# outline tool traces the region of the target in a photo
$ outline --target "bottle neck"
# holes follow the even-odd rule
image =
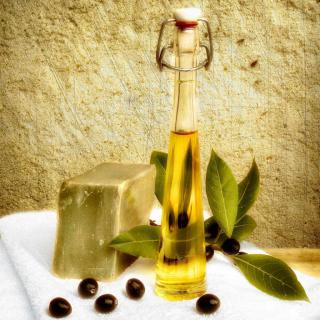
[[[175,71],[174,92],[174,106],[172,124],[172,130],[176,132],[192,132],[197,130],[197,115],[196,76],[196,71],[180,72],[182,71]],[[197,27],[184,28],[184,29],[176,27],[176,30],[174,40],[175,64],[176,67],[187,69],[197,66],[197,53],[199,46],[199,40]]]

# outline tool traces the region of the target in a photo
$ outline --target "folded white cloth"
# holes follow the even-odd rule
[[[56,278],[50,273],[54,244],[56,225],[56,213],[44,211],[13,214],[0,219],[0,249],[1,269],[0,278],[2,290],[0,298],[0,319],[10,320],[51,319],[47,312],[49,302],[55,297],[60,296],[65,298],[72,304],[73,312],[67,319],[87,320],[101,319],[107,317],[94,311],[94,299],[82,299],[78,296],[77,291],[79,280],[64,280]],[[217,253],[207,265],[207,276],[208,292],[216,294],[221,299],[221,307],[211,318],[218,320],[315,320],[320,319],[320,281],[297,271],[298,278],[305,288],[312,303],[300,301],[296,302],[278,300],[259,291],[247,282],[240,272],[222,255]],[[119,304],[115,311],[107,315],[108,319],[125,319],[136,320],[169,318],[173,320],[190,319],[203,319],[207,317],[197,313],[195,308],[196,300],[175,302],[169,302],[160,298],[154,294],[154,263],[149,260],[140,258],[116,280],[111,282],[100,282],[98,296],[105,293],[112,293],[118,298]],[[143,298],[139,301],[131,300],[126,296],[124,288],[127,280],[132,277],[139,278],[145,284],[146,292]],[[242,250],[248,252],[263,252],[249,243],[245,241],[242,245]],[[154,210],[154,216],[159,215],[159,211]]]

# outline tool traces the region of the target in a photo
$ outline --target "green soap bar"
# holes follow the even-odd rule
[[[81,278],[92,277],[98,280],[107,280],[115,278],[134,261],[133,257],[119,252],[108,247],[108,243],[121,232],[126,231],[140,224],[147,224],[155,199],[154,192],[155,170],[154,166],[141,164],[104,163],[81,175],[68,180],[62,184],[59,195],[59,201],[58,224],[54,257],[53,262],[53,272],[58,276],[64,278]]]

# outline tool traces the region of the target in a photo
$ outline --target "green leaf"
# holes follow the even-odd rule
[[[254,158],[251,167],[246,177],[239,183],[238,187],[239,195],[238,210],[237,217],[237,221],[240,221],[242,218],[251,207],[255,201],[258,195],[259,191],[259,186],[260,176],[258,168]]]
[[[242,241],[247,239],[252,233],[256,227],[257,225],[255,221],[251,216],[245,215],[240,221],[235,224],[231,238],[233,238],[239,241]],[[206,232],[206,242],[212,244],[222,245],[222,244],[228,237],[222,232],[219,236],[214,239],[212,239]],[[204,224],[205,226],[205,230],[209,229],[209,225],[215,223],[214,217],[210,217],[210,218],[206,220]]]
[[[233,260],[250,283],[262,291],[268,294],[284,300],[301,300],[310,301],[304,289],[291,268],[287,264],[280,260],[271,256],[260,254],[245,254],[233,256]]]
[[[247,239],[252,233],[256,227],[257,225],[255,221],[251,216],[245,215],[242,219],[235,224],[234,229],[232,234],[232,238],[237,239],[235,240],[241,241]]]
[[[208,201],[214,217],[227,236],[231,237],[234,226],[236,220],[238,204],[238,186],[232,172],[226,163],[212,150],[210,159],[207,170],[206,181],[206,189]]]
[[[154,164],[156,167],[155,191],[156,196],[161,204],[162,204],[163,200],[164,187],[165,183],[165,179],[167,162],[167,153],[162,152],[158,151],[153,151],[151,155],[150,162],[150,164]]]
[[[122,233],[115,238],[110,242],[109,246],[119,251],[135,256],[140,256],[154,259],[157,257],[158,253],[160,239],[161,227],[144,225],[140,225],[126,232]]]

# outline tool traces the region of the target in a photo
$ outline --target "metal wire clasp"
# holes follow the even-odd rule
[[[166,49],[173,48],[173,44],[168,44],[161,48],[161,45],[164,29],[166,25],[176,23],[176,19],[168,19],[162,23],[157,44],[156,59],[160,71],[163,71],[163,66],[176,71],[185,72],[194,71],[204,67],[207,71],[208,70],[213,59],[213,53],[212,34],[210,26],[208,21],[203,18],[199,18],[198,21],[205,23],[208,32],[209,42],[209,46],[200,43],[200,47],[205,48],[206,52],[207,58],[196,66],[192,68],[181,68],[171,65],[164,60],[164,56]]]

